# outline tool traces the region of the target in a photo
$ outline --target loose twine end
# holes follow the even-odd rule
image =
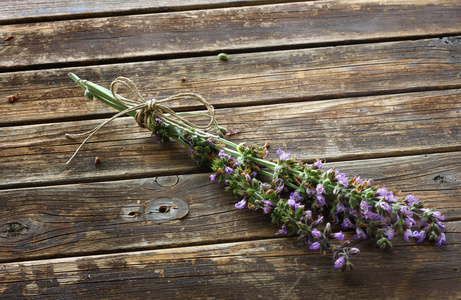
[[[193,93],[183,93],[177,94],[162,100],[145,100],[135,85],[130,79],[123,77],[117,77],[111,84],[110,89],[113,97],[126,106],[130,106],[128,109],[121,111],[109,119],[105,121],[91,130],[83,133],[75,134],[65,133],[66,138],[77,138],[83,136],[87,136],[71,157],[65,164],[69,164],[88,140],[100,129],[115,119],[128,113],[136,111],[135,118],[138,125],[142,128],[151,128],[152,124],[152,119],[157,118],[165,122],[189,133],[208,138],[218,136],[206,132],[213,128],[215,123],[214,110],[213,106],[206,101],[201,95]],[[193,123],[184,118],[163,104],[174,100],[194,100],[203,104],[206,108],[211,121],[206,126],[200,126]],[[128,88],[134,97],[130,99],[121,96],[116,93],[120,84]]]

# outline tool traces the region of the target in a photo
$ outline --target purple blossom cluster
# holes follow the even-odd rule
[[[355,230],[354,239],[374,239],[378,246],[383,249],[392,247],[391,241],[397,233],[402,233],[406,241],[422,242],[426,240],[434,241],[435,246],[444,246],[446,241],[443,223],[444,217],[440,212],[425,208],[421,202],[413,195],[399,197],[397,192],[388,190],[384,187],[376,187],[372,179],[363,179],[358,176],[349,178],[344,174],[333,168],[324,171],[324,161],[318,160],[311,165],[304,164],[296,158],[292,158],[290,153],[280,149],[276,152],[279,157],[272,169],[272,182],[263,182],[256,178],[260,167],[248,158],[257,156],[263,150],[259,149],[253,155],[234,158],[221,149],[211,166],[216,172],[209,177],[214,181],[218,178],[227,184],[227,189],[242,198],[234,205],[238,208],[262,209],[264,213],[271,214],[273,222],[280,225],[281,229],[277,231],[277,235],[298,234],[310,250],[323,252],[332,251],[334,260],[334,269],[339,270],[354,269],[349,257],[360,252],[357,248],[349,247],[350,241],[341,242],[345,237],[343,230]],[[332,233],[331,224],[342,230]]]
[[[373,179],[364,179],[358,176],[348,177],[334,168],[324,170],[325,160],[318,160],[309,165],[281,149],[276,150],[279,159],[275,161],[266,159],[268,143],[262,147],[234,145],[235,150],[229,148],[230,141],[225,145],[222,141],[211,138],[207,139],[182,133],[178,130],[172,131],[165,123],[155,122],[160,132],[153,131],[156,136],[166,140],[165,136],[174,138],[189,147],[191,156],[201,165],[209,167],[215,172],[209,176],[211,181],[223,182],[228,190],[235,194],[238,200],[234,208],[259,210],[271,216],[272,222],[280,226],[277,235],[298,235],[305,243],[309,250],[324,253],[328,251],[333,253],[334,269],[343,271],[354,269],[350,256],[359,253],[359,249],[350,246],[350,241],[344,241],[344,231],[355,230],[354,239],[372,239],[383,249],[392,247],[391,241],[397,233],[401,233],[407,242],[415,241],[420,243],[426,240],[434,242],[435,246],[444,246],[446,242],[443,223],[444,217],[440,212],[426,208],[413,194],[402,197],[396,192],[374,185]],[[337,229],[332,232],[332,227]]]

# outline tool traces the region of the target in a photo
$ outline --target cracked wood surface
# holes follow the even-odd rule
[[[459,118],[461,114],[460,89],[451,90],[319,101],[307,103],[299,102],[284,104],[217,109],[216,114],[221,125],[228,128],[238,127],[242,133],[231,138],[235,143],[245,142],[259,145],[270,139],[274,149],[285,148],[309,161],[321,158],[332,160],[356,159],[374,157],[461,150],[461,130]],[[183,155],[184,149],[179,144],[161,145],[154,143],[147,130],[139,128],[131,117],[119,119],[106,126],[83,147],[71,165],[64,165],[82,140],[65,138],[64,133],[84,132],[98,125],[102,120],[51,123],[6,127],[0,135],[0,162],[4,167],[0,172],[4,181],[0,183],[0,187],[12,187],[122,178],[196,172],[200,170],[188,156]],[[102,162],[100,167],[94,168],[94,159],[98,155]]]
[[[213,56],[130,63],[54,69],[35,71],[7,73],[0,73],[0,94],[8,95],[20,92],[21,101],[16,102],[12,105],[6,101],[0,102],[0,110],[4,112],[0,121],[0,125],[45,122],[58,119],[92,117],[106,115],[114,110],[98,101],[89,101],[82,98],[81,88],[68,78],[67,73],[72,72],[107,88],[112,80],[119,76],[132,78],[146,98],[162,99],[181,92],[193,91],[202,95],[217,107],[254,105],[293,101],[304,101],[329,98],[341,98],[357,95],[452,88],[461,87],[460,75],[461,63],[461,37],[446,37],[441,38],[357,45],[345,45],[341,46],[232,55],[228,61],[220,61]],[[186,103],[171,103],[172,108],[195,109]],[[186,80],[181,82],[181,76],[185,76]]]
[[[395,299],[456,299],[461,297],[459,259],[460,248],[461,108],[461,6],[458,0],[414,0],[278,1],[252,0],[137,1],[75,2],[51,0],[27,1],[8,0],[0,9],[0,96],[0,190],[0,298],[193,298],[348,299],[352,298]],[[273,236],[277,228],[260,212],[234,210],[235,197],[208,181],[209,170],[198,168],[178,144],[157,145],[146,130],[139,129],[131,118],[121,118],[108,125],[88,142],[69,166],[63,165],[81,141],[64,138],[64,133],[88,131],[115,112],[97,101],[84,100],[82,90],[67,77],[68,71],[106,87],[116,76],[132,77],[145,97],[161,99],[186,90],[203,94],[215,107],[221,125],[242,131],[231,140],[259,144],[272,140],[272,158],[279,147],[301,155],[304,161],[327,158],[326,168],[335,167],[350,176],[360,175],[404,194],[412,193],[446,216],[447,248],[405,242],[401,236],[394,238],[394,250],[382,252],[371,241],[353,242],[363,250],[355,259],[356,270],[350,273],[333,272],[331,257],[311,252],[295,238]],[[202,108],[178,101],[171,106],[176,110],[196,111]],[[215,54],[228,51],[229,61],[220,61]],[[15,103],[4,98],[19,93]],[[171,222],[156,222],[159,214]],[[346,238],[352,239],[353,232],[346,232]],[[97,155],[102,164],[93,164]]]
[[[64,63],[95,64],[99,62],[144,59],[157,56],[166,57],[223,51],[246,51],[257,48],[283,47],[355,41],[440,35],[461,34],[461,6],[458,0],[439,0],[437,6],[431,1],[412,0],[400,1],[359,1],[355,0],[339,1],[332,0],[306,2],[191,11],[85,19],[6,25],[2,26],[3,35],[15,37],[9,41],[1,41],[0,55],[9,58],[0,60],[0,69],[29,68],[34,65],[43,66]]]
[[[0,237],[3,248],[0,252],[0,262],[15,260],[26,260],[58,256],[90,254],[102,249],[112,252],[134,249],[145,249],[231,242],[241,239],[264,239],[273,237],[277,227],[271,225],[268,217],[259,212],[239,211],[234,208],[235,199],[233,195],[224,191],[222,185],[212,184],[206,174],[185,175],[80,184],[63,185],[34,188],[4,190],[3,195],[3,210],[0,217],[5,224],[0,229]],[[374,159],[326,164],[346,172],[348,176],[361,175],[367,178],[374,178],[378,184],[383,185],[391,189],[400,189],[402,195],[412,193],[421,199],[430,207],[439,209],[449,220],[457,220],[461,212],[461,204],[458,200],[461,189],[458,181],[461,176],[460,152],[404,157]],[[173,197],[178,198],[189,204],[189,214],[182,220],[157,225],[143,217],[147,213],[139,209],[144,205],[149,205],[153,199],[163,199]]]

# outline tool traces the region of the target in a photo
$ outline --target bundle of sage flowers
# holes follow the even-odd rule
[[[70,77],[85,89],[85,96],[90,99],[96,98],[122,112],[86,134],[90,134],[85,141],[100,128],[108,122],[121,115],[127,114],[135,117],[139,125],[150,130],[154,138],[161,143],[168,143],[174,140],[185,146],[193,159],[201,166],[208,167],[214,172],[210,175],[211,182],[223,182],[226,189],[237,196],[236,209],[246,208],[260,211],[271,216],[272,223],[281,226],[276,235],[298,235],[311,251],[317,251],[323,254],[329,252],[333,253],[334,269],[343,271],[354,269],[350,256],[360,252],[358,248],[352,247],[350,241],[344,240],[345,236],[342,230],[355,230],[354,239],[369,239],[375,241],[379,248],[384,249],[393,247],[391,241],[396,233],[403,233],[404,239],[409,242],[414,241],[420,243],[426,240],[433,241],[435,246],[444,246],[446,241],[443,224],[444,216],[438,211],[426,208],[414,195],[400,196],[398,192],[389,190],[382,186],[376,186],[372,179],[363,179],[359,176],[348,177],[334,168],[324,169],[324,161],[318,160],[312,164],[306,164],[282,149],[276,151],[278,158],[274,160],[268,159],[269,142],[262,146],[235,144],[224,137],[235,133],[218,125],[213,115],[196,114],[212,119],[206,129],[194,126],[179,115],[192,113],[178,113],[157,104],[155,100],[148,102],[143,99],[132,82],[126,78],[116,79],[109,90],[88,81],[82,80],[72,73]],[[116,83],[121,83],[127,86],[136,97],[141,99],[134,100],[119,96],[115,88]],[[195,94],[180,94],[169,98],[176,99],[194,98],[205,104],[212,114],[214,109],[200,96]],[[215,126],[217,134],[211,134],[208,129]]]

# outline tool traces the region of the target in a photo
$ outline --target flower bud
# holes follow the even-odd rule
[[[343,248],[344,248],[350,245],[350,241],[349,240],[347,240],[345,241],[341,244],[342,249]]]
[[[331,226],[329,222],[328,222],[325,227],[324,231],[324,235],[328,237],[329,235],[330,237],[331,231]]]
[[[350,248],[349,250],[349,254],[352,255],[358,254],[360,251],[358,248],[352,247],[354,248]]]

